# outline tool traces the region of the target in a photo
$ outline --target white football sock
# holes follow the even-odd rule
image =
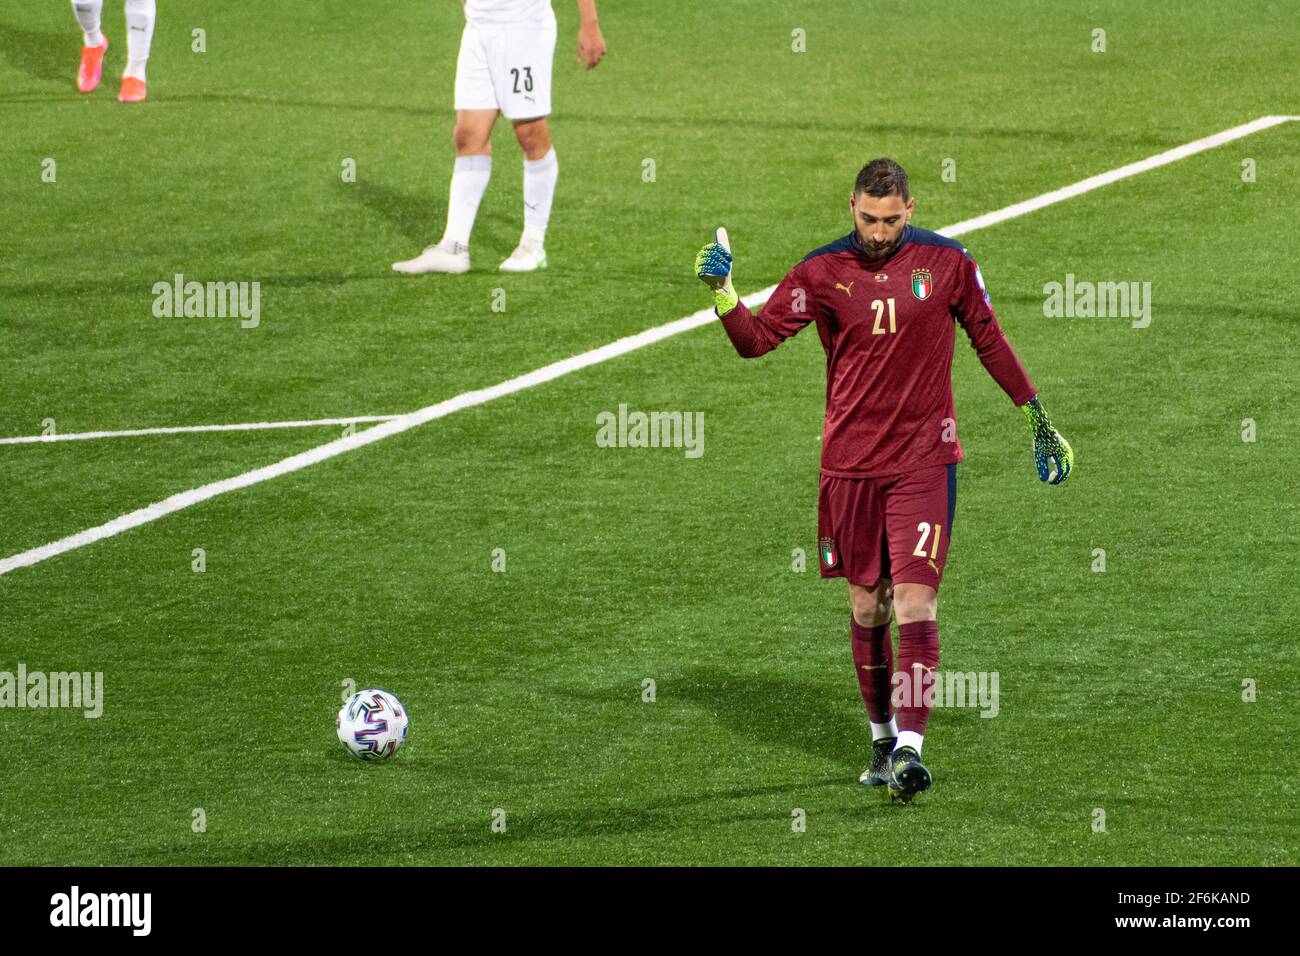
[[[901,731],[898,735],[895,750],[905,747],[913,747],[919,756],[922,750],[923,735],[912,731]]]
[[[467,246],[481,200],[487,187],[491,173],[491,154],[456,157],[450,189],[446,229],[443,237],[444,241],[450,240]]]
[[[101,32],[101,14],[103,0],[73,0],[72,5],[76,18],[83,32],[84,46],[89,47],[97,47],[103,44],[104,38]]]
[[[891,717],[888,723],[880,723],[870,722],[870,726],[872,731],[873,742],[879,741],[883,739],[894,738],[898,737],[898,732],[895,718]]]
[[[156,0],[125,0],[125,16],[127,27],[128,55],[128,64],[123,76],[136,78],[142,81],[146,81],[146,66],[149,56],[156,14]]]
[[[549,219],[558,173],[558,163],[555,151],[553,147],[539,160],[524,160],[524,181],[523,188],[525,208],[523,238],[536,240],[539,244],[543,242]]]

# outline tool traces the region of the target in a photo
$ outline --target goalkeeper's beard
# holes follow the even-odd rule
[[[895,252],[901,243],[902,232],[897,238],[887,243],[875,243],[864,239],[858,234],[859,245],[866,256],[873,261],[887,258]]]

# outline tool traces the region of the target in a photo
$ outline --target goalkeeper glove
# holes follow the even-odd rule
[[[1020,408],[1030,426],[1032,434],[1032,448],[1040,480],[1056,484],[1064,482],[1071,472],[1073,461],[1073,451],[1067,440],[1053,428],[1037,396]]]
[[[709,286],[713,293],[717,313],[720,317],[735,308],[738,298],[732,286],[731,279],[732,256],[725,228],[717,228],[715,241],[702,248],[697,255],[695,261],[695,269],[697,276]]]

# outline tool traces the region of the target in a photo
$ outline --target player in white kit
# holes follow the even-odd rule
[[[124,71],[118,97],[119,102],[141,102],[147,98],[146,67],[149,56],[156,15],[156,0],[124,0],[128,62]],[[104,56],[108,49],[108,41],[100,29],[103,0],[72,0],[73,11],[83,34],[83,44],[77,79],[78,90],[83,93],[92,92],[100,84]]]
[[[524,155],[524,228],[518,247],[499,267],[505,272],[526,272],[547,267],[544,240],[559,168],[546,121],[551,109],[552,64],[556,37],[556,20],[549,0],[462,0],[466,16],[457,65],[454,99],[456,114],[454,137],[456,157],[451,183],[446,227],[442,239],[411,260],[394,263],[393,268],[400,273],[463,273],[469,271],[469,237],[491,173],[491,131],[498,113],[510,120]],[[604,57],[605,44],[597,19],[596,0],[576,0],[579,14],[578,58],[590,70]]]

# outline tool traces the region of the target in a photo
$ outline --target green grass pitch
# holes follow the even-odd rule
[[[943,669],[1000,674],[1000,712],[937,709],[925,743],[936,785],[905,809],[856,784],[870,741],[849,658],[845,585],[816,576],[816,487],[825,359],[811,329],[763,359],[744,363],[711,325],[0,577],[0,671],[103,671],[104,715],[1,708],[0,864],[1295,864],[1297,828],[1296,465],[1300,124],[1291,122],[962,238],[979,261],[1000,320],[1077,455],[1076,473],[1059,489],[1038,484],[1022,420],[959,337],[954,379],[964,449],[953,548],[939,603]],[[106,82],[90,97],[73,90],[79,37],[67,3],[7,5],[0,19],[0,436],[188,425],[404,413],[700,310],[709,300],[690,263],[717,223],[729,227],[742,294],[775,283],[805,252],[848,231],[846,196],[862,161],[889,154],[911,171],[920,227],[950,225],[1268,114],[1300,114],[1293,73],[1300,51],[1289,3],[1092,4],[1088,14],[1009,0],[958,10],[948,3],[602,3],[608,59],[590,74],[576,64],[574,5],[559,0],[553,130],[561,168],[544,275],[497,274],[521,227],[521,157],[506,124],[496,126],[494,174],[476,226],[469,276],[402,278],[388,268],[441,234],[451,162],[451,87],[462,14],[455,2],[161,4],[145,105],[114,101],[124,50],[119,2],[106,2]],[[337,427],[0,446],[0,558],[58,539],[175,493],[263,466],[339,436]],[[347,680],[394,691],[412,712],[412,739],[389,765],[360,765],[338,747],[332,722]],[[596,447],[596,415],[619,407],[705,412],[705,453]],[[261,326],[243,330],[236,319],[153,317],[153,283],[187,279],[261,282]],[[1044,283],[1078,279],[1151,282],[1152,322],[1043,316]],[[791,571],[793,549],[806,549],[810,571]]]

